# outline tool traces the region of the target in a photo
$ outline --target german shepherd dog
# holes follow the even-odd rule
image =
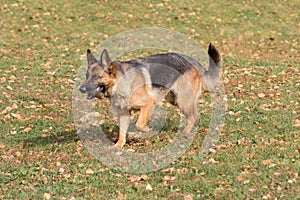
[[[116,113],[119,125],[119,133],[118,142],[113,146],[121,149],[126,142],[126,136],[130,122],[130,109],[139,109],[140,111],[136,124],[137,130],[145,132],[151,131],[147,124],[150,118],[154,105],[164,99],[168,102],[179,107],[181,111],[187,118],[187,124],[182,133],[190,133],[196,124],[198,126],[197,102],[203,86],[206,86],[209,90],[213,90],[219,77],[220,65],[221,58],[216,48],[210,44],[208,48],[209,62],[209,66],[207,70],[196,60],[188,56],[176,53],[157,54],[146,57],[128,61],[112,61],[107,50],[103,50],[98,61],[88,48],[87,53],[87,57],[88,67],[85,81],[81,86],[79,90],[83,93],[87,93],[88,99],[109,97],[113,111]]]

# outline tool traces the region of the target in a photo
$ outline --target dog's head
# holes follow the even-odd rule
[[[89,49],[87,51],[87,61],[88,65],[85,82],[82,84],[79,90],[83,93],[87,93],[87,97],[88,99],[92,99],[96,97],[98,98],[102,98],[110,96],[110,89],[115,82],[116,78],[116,71],[117,65],[112,62],[108,53],[107,50],[103,50],[102,54],[101,52],[100,60],[97,60],[93,55]]]

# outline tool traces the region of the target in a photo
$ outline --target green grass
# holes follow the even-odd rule
[[[195,199],[299,199],[299,185],[300,159],[299,148],[300,84],[299,74],[300,56],[300,21],[299,14],[300,4],[295,1],[202,1],[79,1],[2,1],[0,3],[0,80],[0,107],[0,199],[7,199],[59,199],[149,199],[187,199],[191,196]],[[199,159],[198,152],[204,137],[205,130],[209,125],[209,112],[203,112],[197,136],[189,151],[168,167],[148,174],[146,180],[134,179],[135,175],[109,169],[92,157],[82,144],[76,132],[72,117],[72,95],[73,81],[87,48],[93,49],[103,41],[117,33],[131,29],[152,26],[173,29],[187,35],[205,48],[211,41],[217,46],[223,57],[223,75],[228,101],[228,108],[225,125],[219,141],[206,158]],[[153,146],[136,145],[133,141],[124,148],[141,148],[141,151],[150,150],[166,143],[172,136],[166,134],[152,138]],[[167,128],[175,130],[178,124],[169,123]],[[111,120],[107,120],[107,129],[114,125]],[[200,108],[209,110],[208,104],[203,103]],[[148,183],[152,186],[153,191],[145,190]],[[205,94],[201,98],[208,102],[209,95]],[[88,174],[87,169],[92,169],[95,174]],[[136,56],[137,52],[126,56]]]

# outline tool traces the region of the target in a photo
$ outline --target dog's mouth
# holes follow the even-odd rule
[[[97,89],[92,90],[87,92],[87,99],[89,99],[90,100],[95,98],[96,97],[100,99],[103,99],[105,96],[106,89],[106,85],[103,83],[98,83],[97,87],[95,88]]]
[[[90,91],[89,93],[88,91],[87,98],[88,99],[90,100],[95,98],[95,96],[94,91]]]

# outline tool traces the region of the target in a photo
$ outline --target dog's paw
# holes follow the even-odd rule
[[[151,132],[152,129],[148,126],[140,127],[136,126],[136,129],[141,132],[145,132],[146,133]]]
[[[117,143],[112,146],[110,147],[113,149],[121,150],[123,148],[124,144],[118,143]]]

